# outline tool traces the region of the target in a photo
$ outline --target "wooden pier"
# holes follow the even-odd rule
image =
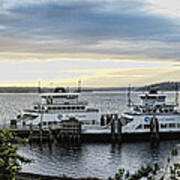
[[[81,139],[81,123],[77,120],[74,118],[70,118],[69,120],[65,120],[61,122],[61,127],[58,129],[54,130],[54,136],[58,142],[65,142],[76,143],[80,143]]]

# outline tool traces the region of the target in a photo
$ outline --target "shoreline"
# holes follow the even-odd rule
[[[86,177],[78,178],[69,177],[65,175],[58,176],[60,177],[56,176],[44,175],[34,173],[24,172],[20,172],[17,177],[18,180],[68,180],[66,179],[71,180],[102,180],[102,179],[95,177],[90,177],[84,178]]]

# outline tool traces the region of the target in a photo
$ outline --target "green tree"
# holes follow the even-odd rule
[[[20,138],[16,136],[12,133],[10,132],[6,129],[1,129],[0,132],[0,179],[5,180],[15,180],[18,173],[21,169],[22,165],[22,163],[29,163],[33,161],[22,156],[17,153],[18,147],[17,143],[21,143],[26,144],[27,142],[27,140]]]

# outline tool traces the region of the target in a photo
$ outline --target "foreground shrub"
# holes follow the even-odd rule
[[[21,169],[22,165],[22,163],[29,163],[33,161],[31,160],[26,158],[22,156],[17,153],[18,147],[17,143],[21,143],[25,144],[28,142],[24,139],[22,139],[14,135],[6,129],[1,129],[0,132],[0,180],[15,180],[18,173]]]

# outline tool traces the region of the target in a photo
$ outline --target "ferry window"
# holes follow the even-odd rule
[[[72,107],[73,111],[75,108],[76,107]]]
[[[149,124],[145,124],[144,127],[144,129],[150,129],[150,125]]]
[[[175,124],[174,123],[170,123],[169,126],[169,128],[175,128]]]
[[[141,129],[142,128],[142,124],[140,124],[140,125],[135,128],[137,129]]]
[[[167,124],[161,124],[161,128],[167,128]]]
[[[180,128],[180,124],[178,122],[177,127]]]

